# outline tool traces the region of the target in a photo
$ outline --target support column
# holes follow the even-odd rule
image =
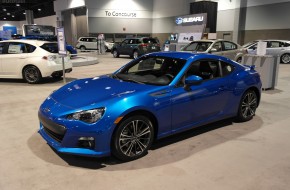
[[[236,0],[236,6],[237,8],[235,10],[234,24],[233,35],[233,42],[235,42],[241,45],[242,45],[245,43],[244,40],[246,26],[246,19],[247,5],[247,1],[249,0]]]
[[[32,10],[25,10],[26,16],[25,14],[26,18],[26,24],[34,24],[34,15]]]

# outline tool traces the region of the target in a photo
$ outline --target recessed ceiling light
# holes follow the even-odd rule
[[[6,20],[5,16],[4,19],[5,20]]]
[[[3,10],[3,11],[7,11],[4,7]]]
[[[7,13],[7,15],[10,15],[10,13]]]
[[[12,15],[13,18],[16,16]]]
[[[20,4],[16,4],[16,6],[20,6]]]
[[[40,7],[38,10],[39,11],[41,11]]]
[[[24,12],[23,14],[25,15],[27,13]]]

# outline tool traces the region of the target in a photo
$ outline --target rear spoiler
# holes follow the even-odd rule
[[[255,67],[257,66],[253,65],[244,65],[244,66],[249,68],[251,70],[255,70]]]

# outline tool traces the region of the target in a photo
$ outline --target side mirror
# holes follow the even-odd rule
[[[211,52],[216,52],[219,51],[215,48],[211,48],[210,52],[213,53]]]
[[[185,80],[185,89],[188,90],[190,89],[190,86],[197,85],[201,84],[203,80],[202,78],[196,75],[192,75],[188,76]]]

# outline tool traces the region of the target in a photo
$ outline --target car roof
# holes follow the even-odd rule
[[[15,40],[6,40],[1,42],[17,42],[30,44],[36,46],[41,46],[46,43],[56,43],[58,42],[43,41],[36,40],[26,39],[19,39]]]

